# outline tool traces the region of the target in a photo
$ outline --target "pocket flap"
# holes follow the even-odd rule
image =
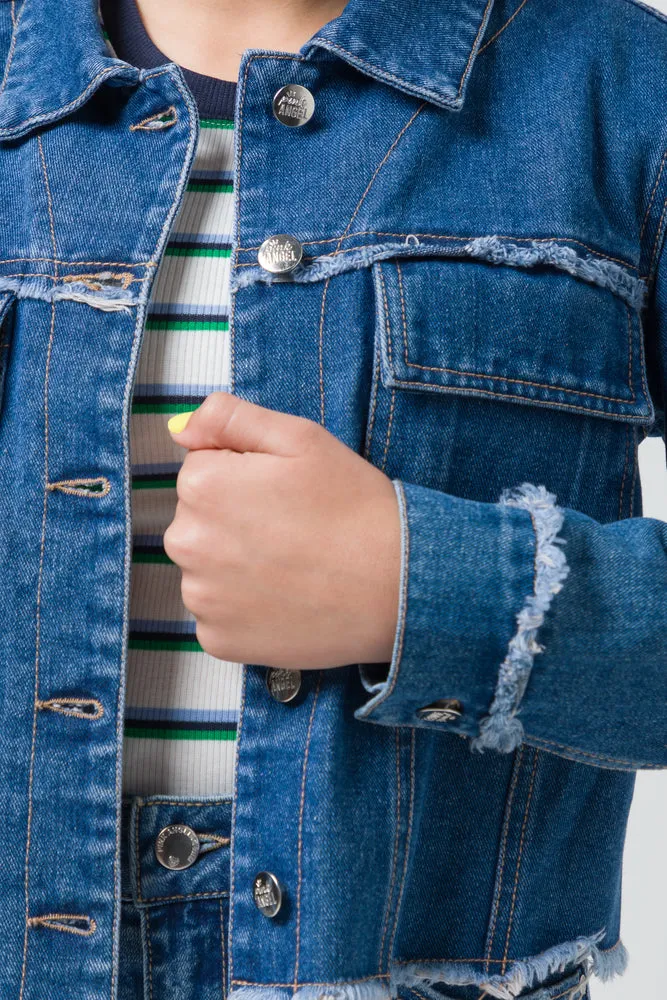
[[[610,290],[550,268],[520,268],[458,258],[425,258],[374,262],[377,331],[381,350],[382,379],[385,386],[408,389],[473,394],[651,424],[654,419],[653,404],[647,389],[641,318],[637,311]]]

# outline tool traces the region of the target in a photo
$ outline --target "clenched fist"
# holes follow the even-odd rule
[[[387,662],[391,657],[398,612],[400,561],[400,527],[398,505],[392,482],[387,476],[314,421],[258,406],[224,392],[214,392],[191,414],[186,427],[172,438],[188,450],[177,477],[177,504],[175,514],[164,535],[165,552],[182,570],[182,598],[197,621],[196,637],[206,651],[219,659],[295,669],[329,668],[353,663]]]

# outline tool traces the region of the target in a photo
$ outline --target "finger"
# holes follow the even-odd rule
[[[212,448],[227,448],[239,452],[263,452],[276,455],[294,455],[300,453],[304,436],[320,425],[304,418],[263,407],[226,392],[219,391],[209,394],[201,405],[191,413],[184,429],[178,431],[170,421],[169,429],[177,443],[189,449]]]

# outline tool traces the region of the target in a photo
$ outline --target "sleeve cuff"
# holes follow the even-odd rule
[[[361,684],[371,697],[355,710],[355,718],[388,725],[408,725],[442,729],[471,737],[479,750],[487,746],[509,751],[521,740],[522,728],[515,715],[526,687],[534,654],[542,650],[534,637],[552,597],[560,588],[568,571],[562,550],[556,546],[562,515],[546,488],[525,483],[515,491],[505,491],[497,503],[473,501],[395,479],[401,528],[401,561],[398,614],[391,661],[387,664],[359,664]]]

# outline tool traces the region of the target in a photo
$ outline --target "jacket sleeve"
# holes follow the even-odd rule
[[[522,741],[589,764],[622,770],[667,767],[667,522],[643,516],[603,524],[574,509],[560,506],[543,485],[524,483],[506,490],[496,503],[476,502],[396,479],[402,538],[400,597],[393,653],[390,664],[359,664],[361,681],[370,698],[356,709],[355,718],[390,725],[420,726],[469,736],[472,751],[510,752]],[[667,255],[663,250],[643,320],[658,398],[654,399],[658,432],[665,438],[664,400],[667,383]]]

